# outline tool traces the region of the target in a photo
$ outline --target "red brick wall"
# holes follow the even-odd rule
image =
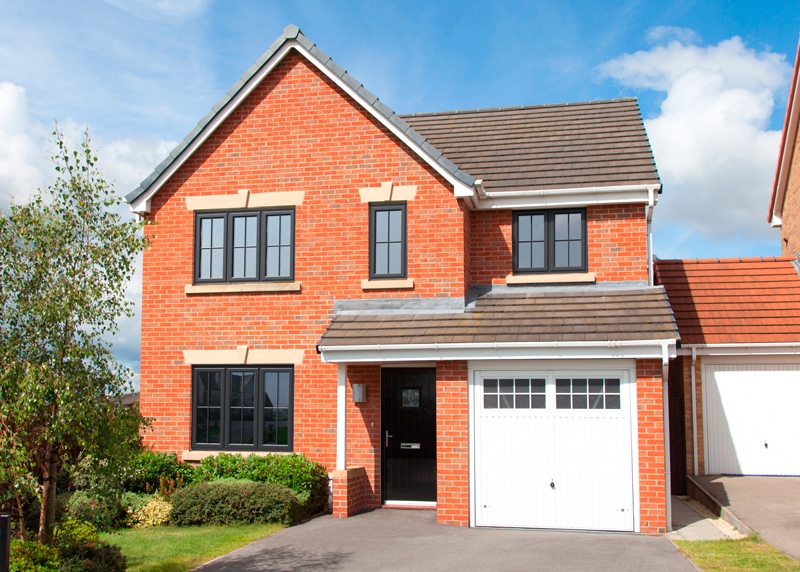
[[[794,144],[794,150],[782,212],[782,222],[781,231],[783,255],[792,255],[800,253],[800,130],[798,130],[797,138]]]
[[[608,205],[587,207],[588,271],[595,272],[597,281],[648,280],[646,220],[643,205]],[[472,285],[505,284],[505,277],[512,272],[512,212],[508,210],[474,211],[471,218],[472,236]]]
[[[146,229],[154,244],[145,254],[143,268],[141,379],[141,405],[143,414],[156,420],[144,440],[158,450],[183,451],[190,447],[191,368],[183,364],[183,349],[231,349],[240,344],[257,349],[306,349],[304,363],[295,369],[295,449],[332,468],[335,461],[336,365],[321,364],[314,347],[332,317],[332,300],[377,297],[464,296],[463,215],[449,185],[429,168],[420,164],[415,155],[300,56],[288,56],[154,196],[149,219],[157,224]],[[253,193],[276,191],[305,191],[305,202],[296,209],[296,280],[302,283],[302,292],[186,296],[183,290],[193,277],[194,215],[185,208],[186,195],[234,194],[245,187]],[[418,186],[417,197],[408,203],[408,275],[415,280],[414,290],[362,291],[361,280],[368,278],[368,205],[360,202],[358,188],[377,187],[382,181]]]
[[[637,379],[636,383],[638,414],[640,513],[640,531],[645,534],[657,534],[666,532],[666,489],[664,455],[664,434],[661,360],[637,360]]]
[[[468,399],[468,370],[466,362],[438,362],[436,372],[437,474],[437,519],[439,523],[465,526],[469,526],[469,474]]]
[[[332,472],[332,479],[333,501],[332,513],[335,518],[346,518],[366,509],[366,490],[367,480],[365,470],[362,466],[348,470],[337,470]]]
[[[368,508],[377,508],[381,506],[381,477],[380,473],[381,461],[381,370],[379,365],[347,365],[347,467],[364,467],[366,471],[365,494],[365,503]],[[352,403],[352,387],[353,383],[363,383],[366,387],[366,403]]]

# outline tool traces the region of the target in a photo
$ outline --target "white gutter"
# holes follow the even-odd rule
[[[736,343],[714,344],[683,344],[681,349],[677,349],[677,355],[685,356],[692,355],[703,355],[707,356],[722,355],[800,355],[800,342],[784,342],[780,343]]]
[[[582,341],[523,342],[465,343],[403,344],[379,344],[348,346],[324,346],[318,348],[323,362],[333,363],[344,362],[370,362],[375,363],[397,361],[476,360],[517,359],[556,359],[627,358],[642,359],[663,358],[665,351],[669,357],[675,357],[676,339],[658,339],[654,340]]]
[[[662,346],[662,400],[664,432],[664,442],[665,454],[664,458],[665,468],[666,521],[667,532],[672,531],[671,483],[671,474],[669,424],[669,395],[668,382],[670,353],[668,344],[664,343]]]
[[[692,404],[692,427],[693,449],[693,475],[697,476],[699,473],[698,434],[697,429],[697,414],[696,371],[696,366],[697,348],[693,346],[691,349],[691,388],[692,394],[691,398]]]
[[[481,179],[479,186],[477,181],[473,186],[477,196],[472,200],[476,209],[496,209],[573,206],[595,204],[644,203],[648,204],[657,202],[657,193],[662,188],[660,184],[619,185],[554,189],[510,191],[487,191],[483,188]]]

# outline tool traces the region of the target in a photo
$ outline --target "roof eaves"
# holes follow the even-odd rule
[[[282,35],[273,42],[270,46],[238,80],[198,123],[191,131],[138,187],[125,196],[126,202],[131,203],[143,195],[158,178],[183,152],[253,77],[280,49],[287,41],[294,40],[304,48],[325,67],[363,98],[364,102],[386,118],[418,146],[419,150],[427,154],[445,170],[469,188],[473,185],[476,178],[463,171],[450,161],[389,107],[382,102],[358,81],[307,38],[296,25],[290,24],[284,30]]]

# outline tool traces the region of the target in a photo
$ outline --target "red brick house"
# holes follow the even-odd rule
[[[722,474],[800,476],[800,420],[795,411],[800,397],[800,265],[795,257],[765,257],[748,259],[656,260],[656,282],[665,286],[676,319],[682,344],[669,369],[670,406],[676,415],[672,424],[672,474],[709,475]],[[674,490],[686,483],[674,483]]]
[[[133,210],[156,224],[146,230],[154,238],[143,265],[141,410],[155,421],[146,441],[157,450],[177,451],[188,462],[222,450],[256,454],[297,451],[326,465],[332,474],[334,515],[347,516],[364,508],[390,506],[434,507],[441,524],[664,532],[668,525],[664,382],[669,358],[675,356],[677,332],[663,288],[651,286],[650,222],[661,186],[635,99],[397,116],[293,26],[282,35],[142,185],[127,196]]]

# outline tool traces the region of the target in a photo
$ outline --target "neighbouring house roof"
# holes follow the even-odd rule
[[[379,345],[400,346],[423,344],[468,344],[522,342],[598,342],[617,340],[636,340],[677,339],[678,333],[663,288],[644,288],[625,290],[569,291],[486,294],[478,298],[474,306],[461,313],[444,314],[340,315],[334,319],[318,344],[320,350],[330,347]]]
[[[798,47],[790,89],[782,136],[773,188],[767,220],[775,226],[781,225],[783,206],[797,139],[798,127],[800,123],[800,41]]]
[[[487,191],[511,191],[589,187],[615,185],[660,184],[659,178],[636,98],[605,101],[401,115],[412,127],[457,165],[482,180]]]
[[[683,344],[777,343],[800,341],[800,278],[794,257],[766,257],[738,259],[661,260],[655,261],[655,278],[657,283],[664,286],[675,317]]]

